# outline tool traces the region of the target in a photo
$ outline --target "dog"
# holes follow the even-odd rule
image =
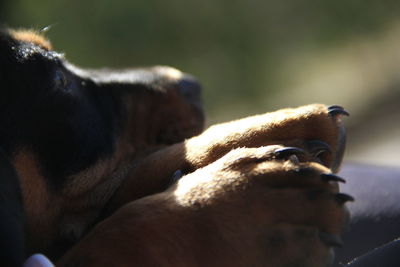
[[[37,32],[2,28],[0,32],[0,76],[2,85],[0,100],[0,146],[8,172],[3,175],[17,199],[4,204],[8,211],[17,205],[18,216],[6,215],[4,230],[12,229],[12,222],[16,222],[13,232],[24,240],[15,245],[17,251],[5,265],[19,266],[26,256],[40,251],[61,266],[329,266],[333,260],[332,248],[341,245],[340,235],[349,218],[345,205],[352,197],[339,191],[338,183],[345,181],[336,175],[342,160],[345,144],[345,134],[341,116],[349,114],[341,107],[315,104],[268,113],[212,126],[204,131],[204,116],[200,95],[201,87],[193,77],[173,68],[162,66],[118,71],[81,69],[68,62],[62,54],[54,51],[49,41]]]

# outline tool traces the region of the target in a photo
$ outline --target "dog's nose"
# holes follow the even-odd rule
[[[201,86],[197,80],[192,76],[188,74],[182,74],[182,77],[179,78],[178,83],[178,91],[189,103],[197,105],[200,105],[201,101]]]

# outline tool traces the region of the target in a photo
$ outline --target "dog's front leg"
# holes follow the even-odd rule
[[[139,199],[125,205],[108,218],[101,222],[69,252],[61,260],[57,266],[63,267],[76,266],[163,266],[167,267],[234,266],[238,267],[254,266],[276,267],[291,266],[326,267],[332,262],[332,247],[341,245],[340,235],[343,225],[348,219],[344,203],[353,199],[349,196],[339,192],[337,182],[343,182],[342,178],[332,175],[329,169],[317,163],[305,161],[309,151],[276,145],[256,148],[240,148],[232,151],[218,160],[183,177],[166,191]]]
[[[345,139],[344,130],[339,116],[347,114],[341,107],[335,106],[328,107],[320,104],[314,104],[291,109],[284,109],[273,112],[246,118],[239,120],[212,126],[200,135],[187,140],[181,143],[175,144],[150,155],[133,168],[125,181],[115,195],[109,206],[109,210],[114,210],[124,204],[139,198],[165,190],[171,183],[174,172],[181,169],[183,173],[188,173],[212,163],[233,149],[243,147],[255,147],[276,144],[299,147],[311,151],[309,161],[315,161],[323,164],[335,172],[340,164],[343,153]]]

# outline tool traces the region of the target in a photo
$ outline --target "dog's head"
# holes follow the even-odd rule
[[[178,142],[201,132],[203,125],[203,113],[199,97],[200,87],[192,77],[170,67],[158,67],[118,71],[104,70],[83,70],[72,65],[66,61],[64,55],[53,51],[49,42],[40,34],[30,31],[13,31],[4,28],[0,32],[0,146],[16,170],[22,194],[23,206],[25,211],[28,248],[37,251],[48,249],[50,245],[55,250],[46,252],[57,254],[58,246],[62,247],[69,242],[73,242],[98,215],[102,207],[108,200],[123,179],[124,174],[135,159],[166,145]]]

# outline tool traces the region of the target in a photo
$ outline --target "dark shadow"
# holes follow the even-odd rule
[[[0,266],[6,266],[13,267],[22,265],[24,254],[24,221],[22,199],[17,176],[13,167],[0,148],[0,238]]]

